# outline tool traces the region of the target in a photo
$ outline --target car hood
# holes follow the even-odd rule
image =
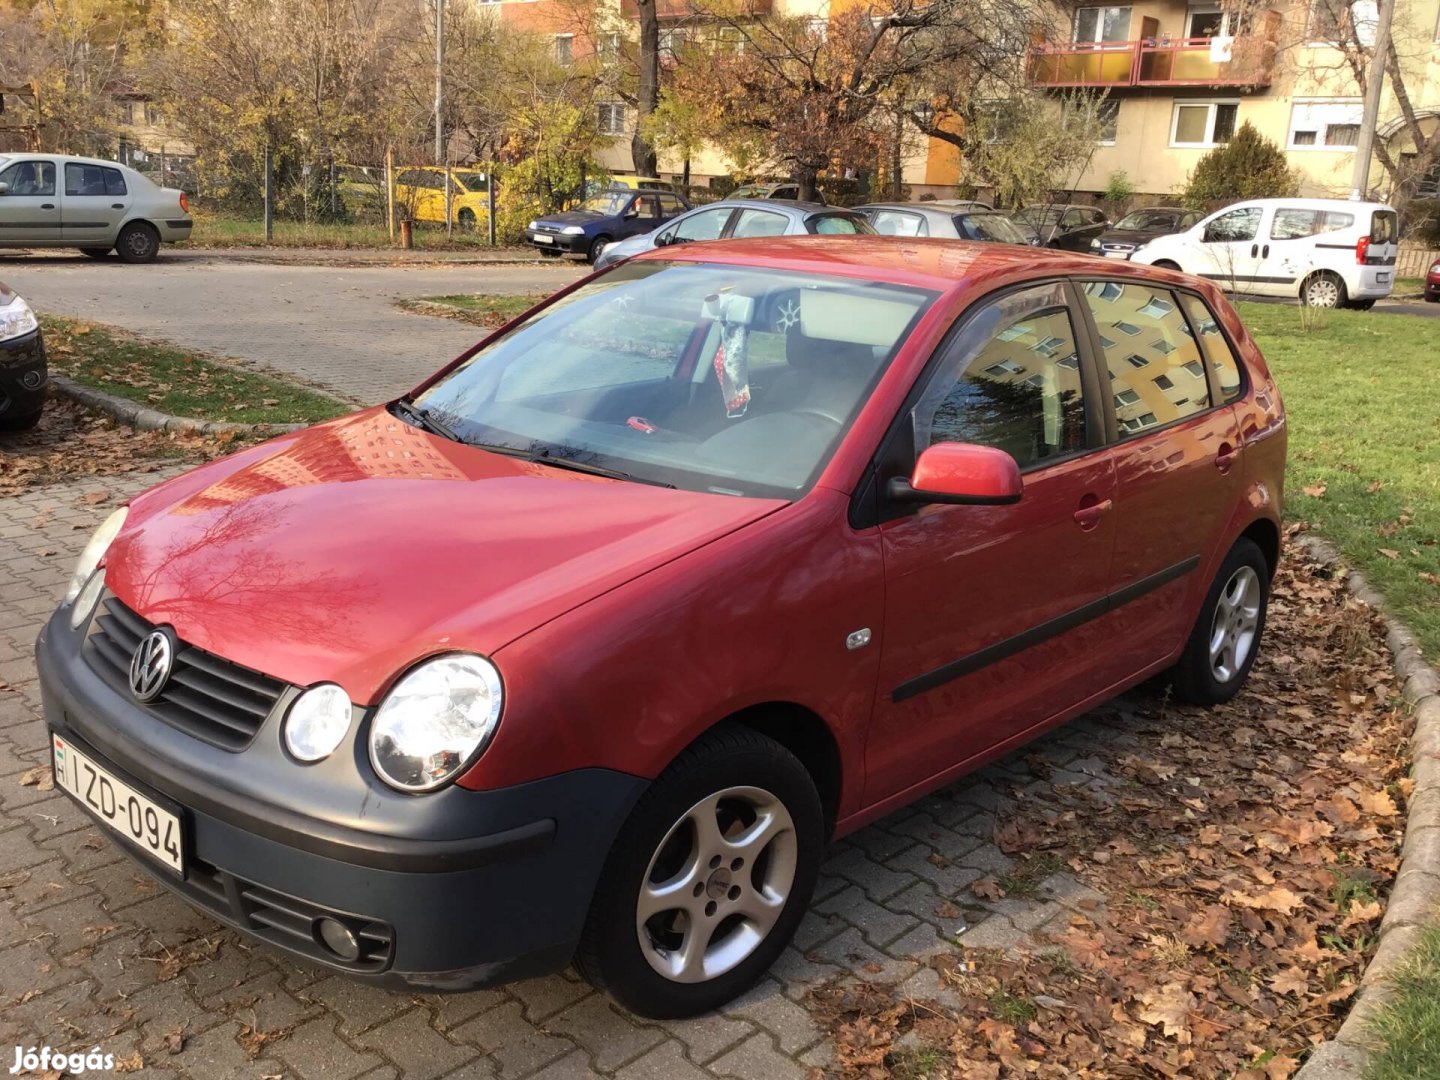
[[[1111,229],[1102,233],[1099,239],[1103,243],[1130,243],[1137,244],[1144,243],[1162,236],[1172,235],[1175,230],[1167,229],[1148,229],[1128,230]]]
[[[298,685],[333,680],[358,703],[374,702],[398,674],[422,656],[459,649],[488,654],[579,604],[787,505],[781,501],[696,493],[575,473],[467,447],[421,431],[376,408],[271,442],[176,478],[140,496],[106,557],[106,585],[151,622],[171,625],[183,641]]]
[[[610,217],[593,212],[583,211],[567,211],[559,213],[551,214],[536,219],[538,225],[559,228],[572,225],[591,226],[610,220]]]

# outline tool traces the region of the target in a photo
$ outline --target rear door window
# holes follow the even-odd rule
[[[927,224],[921,215],[893,210],[879,210],[874,213],[872,223],[877,232],[883,235],[906,236],[929,236]]]
[[[739,218],[732,232],[732,238],[748,238],[785,235],[788,225],[788,219],[784,214],[748,208],[741,211]]]
[[[89,164],[71,162],[65,164],[65,195],[73,197],[100,196],[125,196],[127,192],[123,177],[118,169]]]
[[[1121,438],[1133,437],[1204,411],[1210,407],[1208,385],[1203,377],[1196,379],[1187,366],[1201,360],[1200,350],[1172,292],[1135,283],[1090,282],[1082,288],[1099,332]]]
[[[812,232],[823,235],[854,235],[859,231],[854,220],[848,216],[836,214],[813,217],[807,222],[807,226]]]
[[[1240,366],[1212,311],[1204,301],[1190,294],[1180,294],[1180,301],[1198,338],[1201,349],[1216,374],[1223,402],[1228,403],[1238,399],[1243,389],[1243,381]],[[1203,370],[1197,365],[1186,370],[1192,375],[1203,375]]]
[[[1374,211],[1371,220],[1370,240],[1372,244],[1382,243],[1387,244],[1396,242],[1398,234],[1398,218],[1396,212],[1389,210]]]

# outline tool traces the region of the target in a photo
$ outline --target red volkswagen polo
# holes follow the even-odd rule
[[[817,237],[669,248],[582,281],[496,333],[403,399],[252,448],[159,485],[107,520],[83,553],[67,596],[37,643],[57,778],[159,880],[231,926],[307,959],[386,985],[452,990],[555,970],[571,960],[631,1010],[653,1017],[699,1013],[740,993],[780,954],[804,913],[825,845],[1160,671],[1181,699],[1212,704],[1236,694],[1256,658],[1277,551],[1286,423],[1275,385],[1251,338],[1214,285],[1149,267],[949,241]]]

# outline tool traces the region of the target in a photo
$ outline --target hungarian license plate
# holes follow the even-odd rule
[[[1107,258],[1122,259],[1128,259],[1131,253],[1129,251],[1113,250],[1109,250],[1104,253]]]
[[[1391,282],[1391,273],[1387,271],[1382,272],[1377,272],[1376,277],[1377,283],[1384,284]]]
[[[536,234],[533,238],[536,243],[552,244],[555,242],[553,237],[541,234]]]
[[[93,762],[60,736],[52,734],[55,778],[60,787],[89,808],[105,824],[178,875],[184,876],[182,824],[179,817]]]

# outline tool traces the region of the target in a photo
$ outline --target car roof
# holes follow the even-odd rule
[[[913,286],[943,293],[969,291],[975,284],[1001,274],[1041,277],[1051,273],[1112,276],[1117,272],[1173,284],[1181,280],[1179,275],[1140,264],[1111,267],[1092,256],[1019,246],[948,239],[868,236],[803,236],[715,240],[700,244],[661,248],[636,257],[642,259],[745,265],[860,278],[872,281]]]
[[[1385,203],[1357,201],[1345,199],[1311,198],[1268,198],[1237,200],[1211,213],[1237,208],[1241,206],[1284,206],[1288,208],[1332,210],[1343,208],[1379,210],[1394,212],[1394,208]]]
[[[849,208],[832,207],[816,202],[782,199],[759,199],[744,197],[739,198],[727,197],[712,203],[700,204],[696,209],[719,206],[735,206],[769,211],[788,210],[801,214],[849,212]]]

